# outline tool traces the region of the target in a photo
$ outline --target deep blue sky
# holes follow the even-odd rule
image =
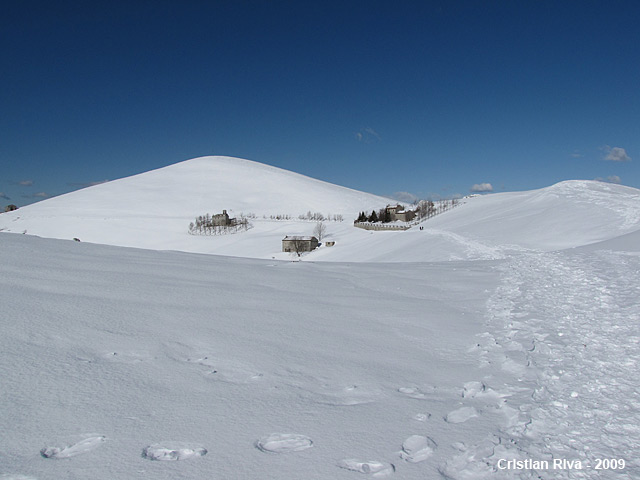
[[[403,191],[423,197],[469,193],[473,185],[488,183],[495,191],[536,189],[562,180],[603,178],[640,188],[640,3],[635,1],[390,1],[386,2],[220,1],[33,2],[25,0],[0,8],[0,204],[22,205],[94,182],[128,176],[198,156],[216,154],[247,158],[361,190],[387,195]]]

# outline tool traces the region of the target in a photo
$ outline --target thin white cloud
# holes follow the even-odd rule
[[[605,178],[601,177],[594,178],[596,179],[593,180],[604,182],[616,184],[620,184],[622,179],[618,176],[616,175],[612,175]]]
[[[619,176],[615,175],[612,175],[607,177],[607,181],[611,183],[621,184],[621,179]]]
[[[7,200],[10,200],[10,197],[5,194],[4,192],[0,192],[0,198]]]
[[[38,198],[47,198],[51,196],[45,192],[38,192],[33,195],[33,197]]]
[[[409,192],[395,192],[392,196],[392,198],[401,202],[408,203],[410,204],[418,201],[421,199],[418,196]]]
[[[493,190],[493,186],[489,183],[482,183],[478,184],[474,184],[470,189],[471,192],[482,193],[488,192],[492,192]]]
[[[606,154],[604,160],[608,161],[621,162],[627,162],[632,160],[628,155],[625,149],[620,147],[615,147],[605,146],[603,148]]]
[[[582,154],[576,151],[575,151],[569,155],[573,158],[582,158],[583,156]]]
[[[19,182],[18,181],[18,185],[23,186],[33,186],[34,183],[33,180],[23,180]]]
[[[365,143],[372,143],[380,140],[380,136],[375,130],[370,127],[364,127],[358,131],[355,135],[357,141]]]

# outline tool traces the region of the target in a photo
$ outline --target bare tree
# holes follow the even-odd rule
[[[302,253],[306,251],[306,246],[304,241],[300,238],[295,238],[292,242],[292,246],[293,248],[291,252],[293,256],[294,253],[297,257],[300,257]]]
[[[326,234],[327,226],[321,221],[316,224],[316,225],[314,229],[313,234],[318,240],[318,241],[322,241],[323,238]]]

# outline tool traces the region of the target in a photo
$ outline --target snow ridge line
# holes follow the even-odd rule
[[[518,378],[499,387],[507,397],[498,407],[505,414],[505,421],[497,433],[448,461],[440,470],[445,477],[456,479],[510,478],[543,479],[640,478],[640,459],[636,456],[640,443],[640,393],[636,390],[640,382],[640,305],[640,258],[613,252],[586,254],[557,252],[517,255],[500,267],[503,271],[502,284],[488,302],[488,325],[491,331],[482,335],[477,346],[483,364],[500,363],[502,370]],[[559,458],[572,461],[575,468],[504,470],[500,459],[552,461]],[[624,459],[627,466],[622,470],[595,470],[598,459]],[[486,376],[485,382],[496,381]]]

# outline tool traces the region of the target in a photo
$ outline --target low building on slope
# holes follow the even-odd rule
[[[404,210],[404,207],[401,205],[388,205],[386,208],[386,213],[388,216],[390,222],[397,221],[409,222],[415,218],[415,211],[409,210]]]
[[[315,236],[285,236],[282,242],[282,252],[291,252],[295,253],[308,252],[318,247],[319,241]]]

